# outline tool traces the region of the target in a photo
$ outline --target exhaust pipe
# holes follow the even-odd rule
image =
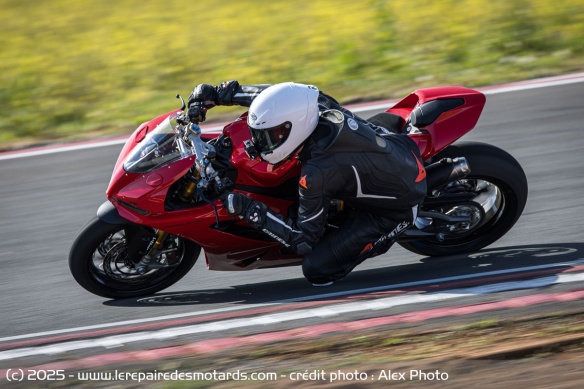
[[[453,159],[445,158],[426,167],[427,179],[426,177],[428,194],[429,193],[436,188],[447,183],[467,176],[471,171],[465,157],[458,157]]]

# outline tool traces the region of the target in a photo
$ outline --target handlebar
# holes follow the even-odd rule
[[[181,109],[184,113],[177,115],[176,120],[179,125],[179,130],[181,133],[181,139],[185,142],[186,146],[194,150],[195,158],[194,167],[198,174],[197,191],[206,191],[211,181],[215,182],[216,191],[221,194],[229,185],[222,181],[218,174],[210,162],[216,157],[217,152],[214,146],[205,142],[201,138],[201,130],[199,126],[200,120],[196,119],[204,119],[204,117],[193,118],[185,111],[187,105],[181,95],[177,94],[176,97],[182,101]]]

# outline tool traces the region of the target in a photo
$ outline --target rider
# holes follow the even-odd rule
[[[253,144],[263,160],[270,164],[277,164],[293,156],[297,157],[302,164],[299,182],[299,205],[297,217],[292,219],[276,213],[265,204],[234,191],[221,198],[229,216],[242,215],[250,226],[259,229],[284,246],[304,256],[302,267],[304,276],[315,285],[327,285],[344,277],[366,258],[386,252],[394,241],[397,235],[411,225],[417,214],[417,208],[426,195],[425,171],[417,145],[406,135],[396,134],[362,119],[340,106],[336,100],[320,91],[314,86],[288,82],[274,85],[242,85],[233,80],[218,85],[200,84],[193,91],[189,99],[189,117],[205,120],[206,110],[216,105],[239,105],[249,107],[247,121]],[[356,211],[336,230],[324,235],[332,199]]]

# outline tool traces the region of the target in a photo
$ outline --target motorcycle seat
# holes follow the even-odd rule
[[[405,124],[405,120],[401,116],[393,114],[386,112],[382,112],[370,117],[367,121],[377,126],[385,128],[391,132],[398,134],[402,133]]]

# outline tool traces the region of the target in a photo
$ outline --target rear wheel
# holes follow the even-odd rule
[[[70,271],[77,282],[84,288],[90,292],[103,297],[112,298],[125,298],[149,295],[164,289],[179,281],[194,265],[199,255],[201,248],[194,243],[176,236],[168,235],[157,261],[164,267],[148,270],[144,275],[136,271],[135,265],[146,252],[150,240],[154,234],[153,230],[131,224],[122,225],[106,223],[96,217],[90,221],[77,237],[70,251],[69,262]]]
[[[408,250],[426,256],[443,256],[477,251],[495,242],[509,231],[521,215],[526,204],[528,189],[525,173],[517,161],[508,153],[492,145],[475,142],[460,142],[447,148],[435,156],[434,160],[445,158],[466,157],[472,173],[462,179],[455,181],[443,188],[431,188],[437,190],[434,197],[430,196],[422,208],[427,211],[433,211],[455,217],[467,218],[466,222],[452,223],[443,223],[440,227],[443,232],[434,237],[411,241],[403,241],[398,243]],[[443,197],[464,195],[469,199],[458,203],[445,203],[438,206],[427,206],[433,202],[437,204]],[[436,220],[429,220],[434,224],[441,224]],[[437,228],[431,225],[427,229]]]

